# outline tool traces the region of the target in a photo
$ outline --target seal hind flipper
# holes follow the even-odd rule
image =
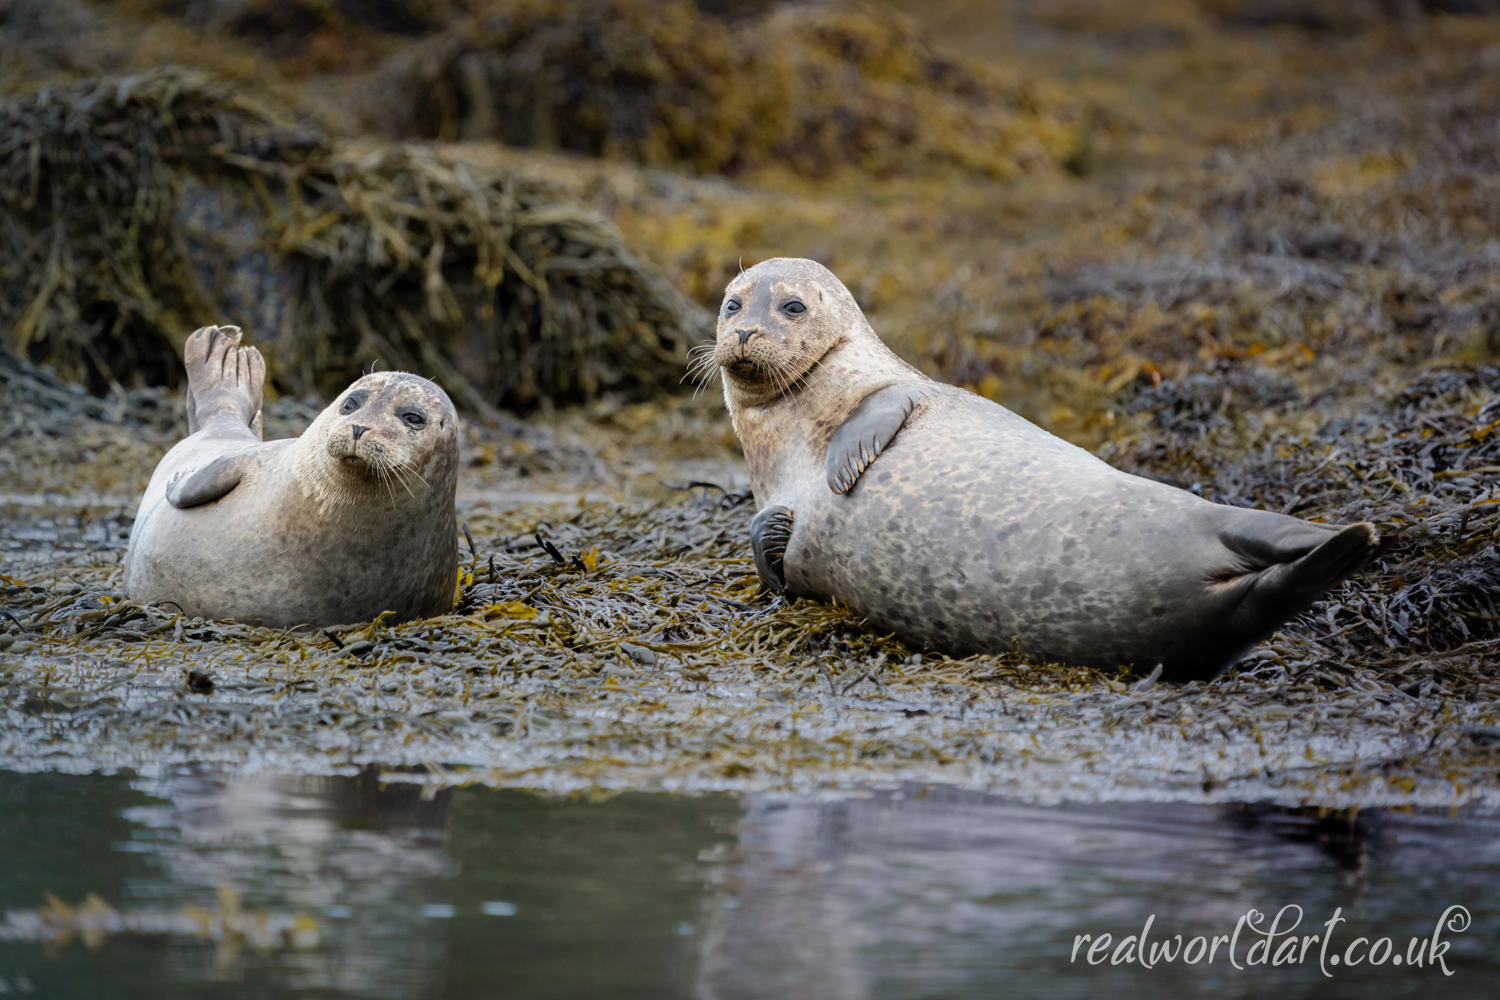
[[[222,413],[229,413],[261,439],[260,422],[265,373],[265,360],[254,347],[239,347],[243,335],[237,326],[212,326],[202,328],[189,336],[184,346],[184,363],[188,377],[187,412],[189,434],[197,433],[210,420]]]
[[[1297,558],[1267,567],[1257,574],[1251,599],[1261,613],[1283,620],[1304,610],[1330,589],[1365,566],[1379,549],[1380,537],[1374,525],[1362,521],[1333,531],[1320,544],[1305,551]]]
[[[830,441],[825,466],[828,485],[834,494],[844,494],[851,490],[859,478],[880,453],[888,447],[925,394],[902,386],[893,386],[875,392],[861,402],[835,431]]]
[[[1240,574],[1217,581],[1223,592],[1234,594],[1229,633],[1237,637],[1246,648],[1270,635],[1288,619],[1308,609],[1328,591],[1364,567],[1380,548],[1380,536],[1374,525],[1365,522],[1339,527],[1288,520],[1287,537],[1276,537],[1276,525],[1271,525],[1271,535],[1262,535],[1249,544],[1243,533],[1226,533],[1225,542],[1243,558],[1258,563]],[[1322,530],[1318,535],[1293,530],[1297,524]],[[1319,544],[1304,544],[1314,538],[1322,538]],[[1267,558],[1276,554],[1285,555],[1282,559]]]
[[[1249,509],[1233,510],[1234,515],[1228,527],[1220,532],[1219,537],[1224,545],[1254,568],[1264,568],[1300,559],[1337,535],[1340,530],[1339,526],[1311,522],[1278,513]]]
[[[758,574],[767,587],[777,594],[784,594],[787,588],[784,570],[784,560],[786,549],[791,537],[794,521],[793,512],[788,508],[778,504],[763,509],[752,519],[750,531],[754,560]]]
[[[166,495],[171,506],[181,509],[203,505],[222,498],[238,486],[249,463],[250,455],[242,453],[219,458],[189,473],[178,476],[167,486]]]

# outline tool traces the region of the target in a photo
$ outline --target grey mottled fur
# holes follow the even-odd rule
[[[905,364],[881,343],[838,278],[812,261],[776,259],[741,274],[728,286],[716,350],[731,414],[745,449],[758,504],[787,508],[793,521],[782,564],[788,594],[840,602],[913,646],[959,655],[1020,649],[1034,658],[1102,667],[1132,665],[1142,673],[1161,663],[1167,680],[1213,677],[1370,559],[1379,539],[1371,524],[1333,527],[1274,513],[1223,506],[1119,470],[974,393],[932,381]],[[862,425],[846,437],[862,441],[864,425],[884,427],[909,406],[910,414],[842,496],[830,488],[830,443],[860,404]],[[806,308],[800,315],[784,308],[794,299]]]

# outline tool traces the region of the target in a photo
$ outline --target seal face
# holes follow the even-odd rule
[[[760,577],[776,592],[840,602],[911,645],[955,655],[1020,650],[1034,659],[1148,672],[1160,663],[1165,680],[1210,679],[1367,562],[1378,548],[1379,535],[1370,523],[1335,527],[1264,511],[1228,507],[1121,471],[974,393],[933,381],[903,362],[880,341],[841,282],[813,261],[773,259],[742,273],[729,284],[720,313],[715,351],[732,420],[744,447],[760,512],[752,523],[752,545]]]
[[[458,418],[449,397],[435,383],[408,373],[384,372],[361,377],[324,410],[300,438],[263,442],[260,433],[264,363],[254,348],[240,348],[238,328],[212,326],[196,332],[187,342],[189,435],[161,460],[144,494],[125,558],[125,590],[133,600],[176,604],[185,614],[270,626],[321,625],[368,620],[388,610],[399,620],[427,617],[451,610],[458,557],[455,498],[458,458]]]

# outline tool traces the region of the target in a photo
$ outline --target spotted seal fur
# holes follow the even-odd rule
[[[162,458],[143,496],[125,558],[125,591],[131,599],[177,606],[186,614],[266,626],[321,625],[368,620],[388,610],[400,621],[451,611],[458,559],[455,496],[458,459],[458,421],[452,402],[439,386],[416,375],[388,371],[365,376],[350,386],[298,438],[262,442],[260,413],[265,366],[258,350],[239,347],[240,331],[233,327],[208,327],[193,334],[186,343],[189,435]]]
[[[719,315],[714,351],[734,426],[743,445],[760,509],[752,524],[752,545],[759,576],[778,593],[839,602],[915,647],[958,656],[1017,648],[1033,659],[1146,672],[1161,664],[1165,680],[1210,679],[1367,562],[1378,548],[1379,534],[1368,522],[1337,527],[1264,511],[1227,506],[1118,470],[977,394],[928,379],[883,345],[842,283],[827,269],[810,260],[772,259],[745,271],[729,283]]]

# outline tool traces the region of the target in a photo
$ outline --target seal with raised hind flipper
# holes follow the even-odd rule
[[[752,546],[759,575],[777,593],[837,601],[910,645],[957,656],[1019,649],[1032,659],[1149,672],[1160,663],[1165,680],[1211,679],[1370,560],[1380,544],[1377,530],[1367,522],[1336,527],[1269,512],[1213,503],[1184,491],[1122,472],[982,396],[926,378],[883,345],[842,283],[816,261],[778,258],[761,263],[731,280],[719,313],[715,354],[734,426],[744,448],[760,510],[752,522]]]
[[[398,620],[429,617],[452,610],[458,560],[455,496],[458,461],[458,417],[446,393],[432,381],[407,373],[383,372],[365,376],[349,387],[297,438],[263,442],[259,429],[265,366],[256,349],[239,347],[240,331],[233,327],[208,327],[190,336],[184,351],[189,383],[189,435],[162,458],[141,501],[125,558],[125,591],[132,600],[175,605],[186,614],[266,626],[321,625],[369,620],[388,610]]]

